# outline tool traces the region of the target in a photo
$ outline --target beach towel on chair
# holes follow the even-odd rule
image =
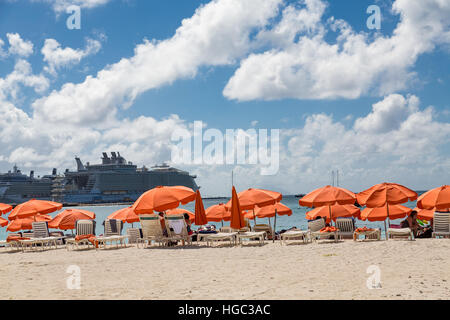
[[[88,235],[78,235],[75,237],[75,241],[77,241],[77,242],[81,240],[87,239],[89,242],[95,246],[95,248],[98,248],[98,241],[94,234],[90,234]]]
[[[182,231],[184,226],[184,221],[178,220],[176,221],[170,221],[170,226],[174,231],[177,234],[181,234]]]

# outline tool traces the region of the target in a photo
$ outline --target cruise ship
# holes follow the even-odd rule
[[[57,175],[54,168],[52,174],[41,178],[34,178],[32,172],[28,177],[15,168],[13,173],[0,175],[0,202],[17,204],[33,198],[57,201],[69,205],[105,203],[126,203],[135,201],[143,192],[158,186],[170,186],[181,185],[191,188],[195,191],[199,189],[195,181],[196,176],[165,164],[155,166],[149,169],[144,166],[140,168],[128,161],[117,152],[111,152],[110,156],[104,151],[101,164],[83,163],[79,157],[74,157],[77,165],[76,171],[66,170],[63,175]],[[3,176],[8,176],[8,179],[3,180]]]
[[[34,198],[35,199],[52,200],[53,176],[54,174],[56,177],[56,169],[53,170],[53,175],[44,176],[43,178],[35,178],[32,170],[29,175],[23,174],[15,164],[13,170],[6,173],[0,174],[0,203],[18,204]]]

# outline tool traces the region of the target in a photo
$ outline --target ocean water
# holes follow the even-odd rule
[[[284,196],[281,202],[293,210],[293,214],[290,216],[277,216],[276,229],[278,231],[295,227],[302,229],[307,229],[307,221],[305,217],[307,211],[311,210],[310,208],[300,207],[298,203],[299,198],[292,196]],[[81,206],[77,208],[95,212],[96,216],[96,234],[99,235],[104,233],[104,231],[102,223],[110,214],[122,208],[126,207],[126,205],[119,206]],[[383,235],[384,233],[384,222],[373,222],[356,220],[356,226],[360,227],[366,226],[370,228],[381,228]],[[227,199],[204,199],[204,208],[227,201]],[[0,239],[5,239],[7,235],[6,227],[0,228]],[[181,207],[194,212],[195,203],[193,202]],[[257,223],[264,224],[270,223],[268,218],[262,219],[257,218]],[[416,201],[402,204],[410,208],[414,208],[416,205]],[[133,225],[126,223],[124,226],[123,234],[126,234],[126,229]],[[212,223],[217,227],[221,227],[223,223]],[[270,221],[273,227],[274,220],[272,217]],[[139,227],[139,223],[134,223],[134,227]],[[58,212],[50,214],[53,218]],[[392,223],[398,223],[400,222],[392,219]],[[229,222],[224,222],[225,227],[229,225]],[[64,232],[70,234],[70,229]],[[253,225],[253,221],[251,221],[251,225]]]

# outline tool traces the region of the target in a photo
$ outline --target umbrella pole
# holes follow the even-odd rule
[[[277,211],[277,209],[275,209],[275,210],[274,225],[273,234],[272,236],[273,240],[273,244],[275,242],[276,228]]]
[[[389,226],[390,228],[390,224],[389,211],[389,205],[390,204],[386,203],[387,213],[387,218]],[[385,226],[386,238],[388,241],[389,236],[388,238],[388,234],[386,228],[386,222],[385,220]]]
[[[253,207],[253,211],[254,223],[254,228],[256,225],[256,220],[255,211]]]
[[[222,224],[222,228],[224,225],[223,220],[221,222]]]
[[[329,209],[330,223],[331,227],[332,225],[332,221],[333,223],[332,216],[331,205],[329,205]]]

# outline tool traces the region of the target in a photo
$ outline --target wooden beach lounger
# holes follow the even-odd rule
[[[145,243],[144,247],[148,246],[153,241],[157,242],[159,245],[163,244],[167,244],[170,239],[163,234],[163,230],[161,226],[160,219],[159,215],[153,214],[140,214],[139,217],[142,229],[143,237],[143,242]]]
[[[402,228],[398,229],[394,228],[388,228],[387,233],[388,231],[388,238],[392,239],[399,238],[407,239],[411,241],[415,240],[414,239],[414,236],[412,230],[409,228]]]
[[[433,230],[432,237],[435,238],[439,237],[443,237],[445,238],[450,237],[450,213],[442,213],[436,212],[434,213],[433,226]]]
[[[285,245],[287,240],[294,239],[299,239],[303,240],[303,243],[308,243],[306,242],[312,241],[311,236],[310,230],[291,230],[285,232],[281,234],[281,245]]]

